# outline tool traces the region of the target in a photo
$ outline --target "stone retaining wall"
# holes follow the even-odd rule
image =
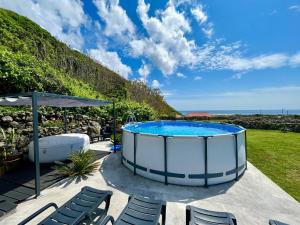
[[[8,131],[13,128],[17,134],[17,149],[26,152],[28,145],[32,139],[32,124],[33,118],[31,112],[24,112],[6,113],[0,112],[0,127]],[[85,133],[91,136],[96,136],[100,134],[101,127],[108,126],[112,126],[112,120],[105,120],[98,117],[90,117],[83,115],[78,114],[76,115],[67,115],[68,127],[68,133]],[[57,113],[39,114],[39,127],[40,137],[60,134],[64,133],[64,115],[60,112],[55,112]],[[2,142],[2,135],[0,135],[0,142]]]

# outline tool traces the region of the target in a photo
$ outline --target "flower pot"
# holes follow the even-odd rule
[[[0,177],[4,176],[5,172],[5,166],[3,165],[4,166],[0,166]]]
[[[10,171],[20,168],[22,164],[23,159],[22,154],[16,154],[18,155],[14,155],[7,157],[4,161],[4,163],[6,171]]]

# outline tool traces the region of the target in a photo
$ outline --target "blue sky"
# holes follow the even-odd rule
[[[18,0],[10,1],[0,0],[0,7],[10,9],[35,21],[57,38],[82,52],[120,74],[127,79],[139,79],[146,83],[154,88],[160,88],[167,102],[179,110],[236,109],[300,109],[300,1],[280,0],[228,0],[224,1],[216,0],[170,0],[166,1],[132,0],[62,0],[58,1],[42,0]]]

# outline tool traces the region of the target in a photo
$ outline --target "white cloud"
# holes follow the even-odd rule
[[[137,10],[139,16],[146,31],[148,36],[140,39],[131,41],[130,44],[132,51],[132,55],[136,57],[142,56],[147,58],[161,70],[163,74],[168,75],[172,74],[176,70],[178,66],[182,66],[184,65],[191,66],[195,64],[197,60],[197,57],[195,52],[196,46],[193,40],[188,40],[184,35],[192,30],[183,13],[178,12],[172,2],[168,2],[166,9],[158,12],[155,17],[149,17],[148,12],[151,4],[145,4],[144,0],[139,0]]]
[[[116,37],[123,41],[125,41],[129,39],[133,36],[134,36],[135,31],[135,27],[133,23],[129,17],[127,16],[126,12],[119,4],[119,0],[93,0],[93,1],[96,6],[98,10],[98,14],[105,23],[105,27],[104,34],[111,37]]]
[[[274,69],[286,66],[296,67],[300,65],[300,53],[294,55],[290,55],[283,53],[278,53],[264,54],[253,56],[244,56],[241,43],[237,42],[225,45],[221,43],[225,41],[218,39],[210,41],[200,47],[196,45],[193,40],[188,40],[185,36],[191,29],[188,22],[185,18],[183,13],[177,12],[175,7],[169,2],[166,9],[157,14],[153,17],[148,17],[149,4],[145,4],[144,0],[139,0],[137,11],[149,36],[148,38],[137,39],[130,42],[131,50],[131,54],[136,57],[146,57],[162,71],[166,75],[171,75],[179,66],[186,66],[193,69],[197,68],[201,70],[229,70],[239,72],[254,70]],[[202,29],[207,37],[211,37],[214,31],[212,23],[206,21]],[[232,77],[236,79],[242,78],[239,74]],[[168,25],[173,23],[167,21],[173,21],[175,25]]]
[[[93,49],[89,50],[89,56],[103,65],[107,67],[113,71],[119,74],[125,78],[128,79],[129,75],[132,73],[132,69],[128,66],[122,63],[122,62],[117,52],[106,51],[106,50],[101,47],[96,48],[98,49]]]
[[[189,21],[186,17],[186,13],[192,14],[199,23],[201,29],[207,37],[211,38],[214,32],[214,24],[210,22],[207,14],[204,9],[204,6],[197,4],[192,4],[193,0],[169,0],[165,9],[156,11],[155,16],[149,16],[149,12],[150,4],[146,4],[143,0],[138,0],[137,13],[146,32],[144,36],[137,38],[135,26],[126,13],[126,12],[120,5],[119,0],[92,0],[98,9],[98,13],[104,23],[103,24],[96,21],[91,22],[89,17],[85,13],[83,7],[84,1],[76,0],[63,0],[59,1],[39,0],[16,0],[12,1],[4,0],[0,0],[0,7],[7,8],[27,17],[36,22],[47,30],[54,36],[74,48],[82,50],[84,43],[84,39],[81,32],[81,29],[91,25],[96,33],[102,32],[103,35],[99,35],[98,42],[104,43],[102,48],[89,50],[89,53],[99,50],[101,56],[98,60],[107,65],[112,69],[121,73],[125,78],[132,72],[130,67],[123,64],[117,52],[113,51],[106,51],[108,45],[112,47],[112,42],[107,37],[118,38],[130,46],[130,54],[135,57],[140,57],[148,59],[149,64],[143,66],[138,71],[140,75],[147,78],[149,73],[146,69],[150,69],[150,63],[156,66],[165,75],[170,75],[174,73],[179,77],[175,72],[180,67],[187,67],[192,69],[209,70],[230,70],[236,73],[253,70],[272,69],[287,66],[292,67],[296,67],[300,66],[300,52],[294,55],[283,53],[275,53],[250,56],[245,56],[242,52],[240,43],[234,43],[226,45],[222,45],[219,40],[210,40],[205,44],[198,47],[194,40],[190,38],[189,34],[192,30]],[[300,10],[300,5],[294,5],[289,7],[290,10]],[[116,64],[110,63],[104,56],[112,58]],[[190,4],[188,8],[182,4]],[[241,75],[234,75],[236,79]],[[126,50],[128,46],[124,45]]]
[[[288,59],[288,58],[285,54],[275,53],[277,54],[263,55],[259,56],[250,58],[234,57],[229,56],[224,58],[225,59],[227,64],[226,66],[230,69],[234,71],[255,70],[265,69],[270,68],[277,68],[281,67],[285,65]]]
[[[294,6],[290,6],[289,9],[290,10],[298,12],[300,12],[300,5],[292,5]]]
[[[198,7],[191,9],[191,12],[192,14],[199,23],[202,24],[206,22],[208,18],[206,14],[203,9],[203,7],[204,6],[200,5]]]
[[[202,47],[201,52],[201,58],[199,54],[198,67],[203,70],[229,70],[239,72],[254,70],[274,69],[286,66],[290,66],[295,67],[300,66],[300,53],[290,55],[283,53],[264,54],[256,56],[250,57],[246,57],[242,55],[241,50],[241,45],[239,42],[227,45],[220,45],[220,43],[211,43]]]
[[[175,93],[175,91],[169,90],[162,90],[161,93],[164,97],[169,97],[174,95]]]
[[[262,55],[250,58],[236,57],[230,57],[228,58],[227,65],[224,67],[236,71],[256,70],[267,69],[274,69],[286,66],[290,66],[295,67],[300,66],[300,53],[293,55],[289,55],[281,53],[274,53],[276,54]]]
[[[213,25],[212,23],[208,23],[208,25],[207,25],[201,29],[205,35],[209,38],[211,38],[214,32]]]
[[[170,4],[172,4],[176,6],[177,7],[178,7],[182,5],[191,4],[193,0],[169,0]]]
[[[272,87],[258,88],[254,89],[254,92],[261,92],[268,93],[285,91],[288,92],[293,92],[297,91],[296,92],[300,91],[300,86],[283,86],[279,87]]]
[[[289,62],[292,67],[295,67],[300,65],[300,52],[298,52],[298,53],[290,57],[290,58]]]
[[[88,19],[84,12],[83,7],[83,3],[79,0],[63,0],[59,1],[35,0],[25,0],[27,1],[19,0],[8,1],[6,0],[0,0],[0,7],[4,8],[9,9],[29,18],[38,24],[60,40],[68,44],[73,48],[82,49],[84,42],[80,29],[87,24]]]
[[[278,13],[276,9],[273,9],[272,11],[268,13],[270,16],[274,15]]]
[[[178,77],[183,78],[187,78],[187,76],[179,72],[175,75]]]
[[[238,72],[240,73],[236,73],[232,75],[231,79],[240,80],[242,77],[246,72]]]
[[[242,78],[242,74],[241,73],[237,73],[237,74],[232,75],[232,79],[237,79],[238,80]]]
[[[219,93],[217,93],[209,95],[211,97],[235,97],[239,96],[242,97],[256,96],[268,94],[280,93],[289,92],[287,93],[294,92],[299,92],[300,94],[300,86],[282,86],[280,87],[268,87],[251,89],[246,91],[234,91]]]
[[[144,82],[145,83],[147,83],[147,79],[149,75],[151,70],[151,66],[149,64],[145,64],[144,61],[142,65],[138,70],[138,72],[141,77],[140,80]]]
[[[174,95],[166,96],[166,101],[178,110],[190,110],[209,109],[213,110],[222,109],[250,109],[254,110],[265,109],[279,109],[283,108],[288,109],[295,109],[299,104],[300,86],[283,86],[279,87],[268,87],[253,89],[242,91],[227,92],[213,93],[209,93],[187,94],[187,95],[180,93]]]
[[[132,56],[137,57],[146,57],[161,70],[164,75],[169,75],[174,73],[178,67],[185,66],[193,69],[197,68],[201,70],[228,70],[238,72],[243,72],[253,70],[274,69],[286,66],[291,66],[296,67],[300,65],[299,61],[300,55],[290,55],[283,53],[278,53],[264,54],[253,56],[244,56],[241,43],[239,42],[223,45],[224,40],[217,39],[209,41],[200,47],[196,45],[195,40],[188,40],[187,35],[191,30],[190,25],[183,12],[178,12],[175,6],[177,4],[184,4],[190,1],[169,1],[165,10],[158,11],[155,16],[149,17],[148,12],[150,8],[150,4],[146,4],[143,0],[139,0],[137,10],[138,14],[147,33],[148,37],[132,40],[130,43]],[[208,38],[212,38],[214,31],[214,24],[208,21],[208,16],[204,11],[202,5],[194,6],[191,12],[199,23],[203,32]],[[241,79],[241,74],[237,73],[231,78],[237,79]]]
[[[163,86],[161,85],[163,84],[159,84],[161,83],[157,80],[153,80],[151,86],[153,89],[158,89]]]
[[[196,7],[191,9],[191,13],[202,28],[201,29],[204,34],[209,38],[211,38],[214,32],[213,26],[214,28],[214,26],[212,22],[206,22],[208,21],[208,17],[205,11],[204,12],[204,8],[201,4],[197,6]]]
[[[195,76],[194,79],[196,81],[204,79],[200,76]]]

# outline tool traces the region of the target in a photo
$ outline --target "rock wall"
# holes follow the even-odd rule
[[[277,115],[215,115],[209,118],[189,117],[190,118],[181,117],[180,119],[192,120],[203,121],[216,121],[233,124],[239,125],[245,128],[250,129],[255,129],[276,130],[287,131],[300,133],[300,115],[287,115],[283,116]]]
[[[17,148],[19,151],[28,152],[28,145],[32,139],[32,124],[33,118],[31,112],[24,112],[6,113],[0,112],[0,127],[9,132],[13,127],[17,135]],[[83,115],[78,114],[76,115],[67,115],[68,129],[68,133],[84,133],[90,136],[96,136],[100,134],[100,129],[106,126],[112,126],[113,123],[112,120],[104,120],[98,117],[90,117]],[[46,114],[39,113],[39,136],[42,137],[60,134],[64,133],[64,115],[60,112],[55,112]],[[2,142],[2,135],[0,135],[0,142]]]
[[[275,130],[288,131],[292,132],[296,132],[300,133],[300,119],[298,118],[286,117],[279,117],[281,116],[275,117],[266,117],[268,116],[260,117],[254,117],[247,116],[249,117],[243,117],[226,120],[223,122],[230,123],[231,123],[242,126],[248,129],[256,129]]]

